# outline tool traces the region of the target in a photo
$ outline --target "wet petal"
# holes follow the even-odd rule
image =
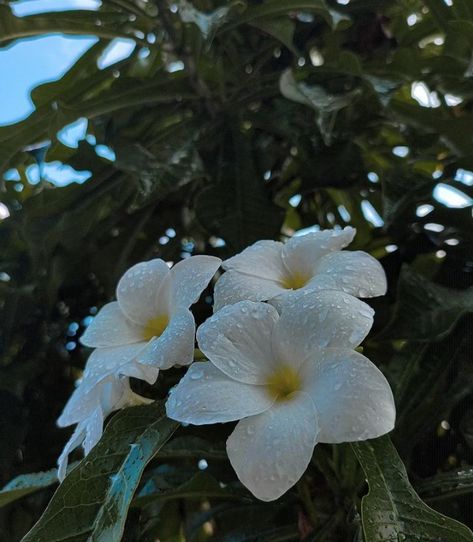
[[[214,291],[214,312],[219,311],[222,307],[239,302],[244,300],[259,301],[267,300],[287,291],[280,283],[268,278],[256,277],[230,270],[222,275],[217,281]]]
[[[158,293],[163,282],[170,272],[169,268],[163,260],[159,259],[139,263],[130,268],[122,277],[119,282],[117,288],[117,299],[121,309],[126,316],[133,321],[142,325],[146,325],[149,320],[157,316],[162,307],[158,307],[158,298],[163,297],[163,292]],[[167,308],[167,303],[165,303],[163,308]]]
[[[311,459],[316,442],[318,430],[317,415],[313,402],[307,394],[298,392],[289,400],[276,403],[264,413],[241,420],[227,441],[227,451],[230,461],[240,480],[258,499],[265,501],[276,500],[298,481],[305,471]]]
[[[225,270],[232,270],[252,276],[266,279],[274,281],[281,281],[285,277],[286,271],[281,256],[283,244],[272,240],[261,240],[248,247],[235,256],[224,261],[222,265]]]
[[[365,252],[359,251],[342,251],[330,253],[324,256],[317,265],[315,277],[308,283],[307,287],[311,289],[323,290],[326,289],[334,289],[341,290],[354,296],[363,298],[384,295],[387,288],[386,275],[382,266],[377,260]]]
[[[183,260],[179,262],[171,268],[172,286],[172,303],[174,307],[188,308],[197,301],[204,290],[220,266],[222,260],[212,256],[198,255]]]
[[[107,304],[101,309],[87,328],[80,340],[83,345],[95,348],[101,348],[136,343],[143,340],[141,327],[126,318],[120,308],[118,302],[112,302]]]
[[[85,423],[83,423],[78,425],[70,438],[66,444],[58,459],[58,478],[61,483],[66,476],[67,471],[69,454],[75,449],[81,445],[84,440],[86,431],[85,430]]]
[[[242,301],[236,304],[227,306],[216,313],[199,327],[197,334],[198,343],[201,350],[212,362],[218,368],[233,379],[250,384],[265,384],[268,375],[274,367],[274,363],[271,345],[271,335],[274,325],[278,318],[278,314],[275,308],[268,304],[249,301]]]
[[[320,348],[344,347],[346,348],[358,346],[370,331],[373,321],[374,312],[367,304],[352,296],[338,291],[298,291],[275,301],[281,315],[274,328],[273,335],[273,348],[276,355],[283,361],[303,362]]]
[[[254,386],[235,381],[226,375],[209,362],[199,362],[191,365],[186,374],[172,391],[166,404],[167,416],[181,422],[197,425],[229,422],[263,412],[272,406],[273,400],[260,386]]]
[[[317,265],[322,257],[331,252],[340,250],[351,243],[355,235],[356,229],[350,227],[346,227],[342,230],[325,230],[292,237],[284,246],[282,252],[282,257],[285,265],[289,271],[293,276],[302,277],[309,279],[315,274]]]
[[[309,360],[304,367],[305,391],[311,395],[316,407],[319,419],[320,432],[318,442],[330,443],[349,442],[374,438],[385,434],[393,429],[395,421],[395,406],[391,389],[385,377],[373,363],[364,356],[351,350],[339,349],[326,349],[317,360]]]
[[[97,407],[86,420],[86,433],[85,438],[83,444],[84,449],[84,453],[86,456],[99,441],[103,433],[104,414],[101,408]]]
[[[195,337],[195,322],[192,313],[187,309],[181,309],[173,314],[168,325],[160,337],[152,339],[144,349],[137,357],[139,363],[160,369],[167,369],[175,365],[187,365],[192,363],[194,355]]]

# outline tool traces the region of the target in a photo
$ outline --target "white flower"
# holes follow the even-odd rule
[[[94,361],[92,355],[81,382],[72,395],[67,404],[57,423],[61,427],[77,424],[76,429],[67,443],[58,459],[58,477],[61,482],[66,474],[69,454],[82,443],[84,450],[86,456],[100,439],[102,434],[104,421],[111,412],[129,406],[147,403],[151,400],[139,396],[130,389],[128,377],[119,377],[112,371],[97,378],[88,370]]]
[[[117,301],[106,304],[99,312],[87,329],[81,339],[82,344],[99,349],[97,357],[101,351],[106,357],[110,348],[114,348],[115,355],[125,359],[116,364],[118,373],[148,380],[151,384],[156,379],[159,369],[166,369],[176,365],[187,365],[193,361],[195,333],[195,320],[188,307],[195,303],[219,267],[221,262],[219,258],[208,256],[194,256],[179,262],[170,269],[163,260],[157,259],[137,264],[129,269],[119,281],[116,292]],[[142,365],[156,368],[154,374],[147,369]],[[95,365],[100,372],[100,363]],[[144,371],[146,376],[140,376]]]
[[[325,230],[291,238],[285,243],[268,240],[258,241],[235,256],[223,262],[222,267],[227,270],[217,282],[215,289],[215,312],[225,305],[247,299],[255,301],[264,301],[280,296],[287,296],[295,290],[324,290],[329,289],[340,290],[358,297],[372,297],[382,295],[386,292],[386,278],[383,268],[376,259],[361,251],[342,251],[354,238],[356,229],[347,227],[342,230]]]
[[[171,394],[167,402],[167,414],[172,419],[196,425],[240,420],[227,442],[227,451],[230,461],[242,483],[259,499],[267,501],[276,499],[297,482],[310,462],[316,442],[337,443],[375,438],[388,432],[394,427],[395,409],[391,388],[385,378],[372,362],[354,350],[366,336],[372,325],[373,310],[363,302],[343,292],[335,291],[301,291],[280,303],[281,315],[269,304],[244,301],[225,307],[202,325],[197,332],[199,347],[210,361],[191,365],[187,373]]]
[[[86,456],[102,435],[104,419],[114,410],[149,401],[132,392],[129,385],[129,377],[134,377],[154,384],[160,369],[167,369],[175,365],[187,365],[193,361],[195,334],[195,320],[189,308],[199,297],[220,265],[220,259],[208,256],[195,256],[180,262],[170,269],[163,260],[157,259],[135,265],[124,274],[117,287],[117,301],[105,305],[99,312],[80,340],[84,345],[96,348],[89,358],[81,382],[69,400],[58,420],[58,425],[62,427],[78,424],[72,436],[66,445],[58,461],[58,476],[61,481],[66,472],[69,453],[82,443]]]

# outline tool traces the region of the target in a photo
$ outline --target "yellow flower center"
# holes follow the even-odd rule
[[[159,337],[163,333],[167,326],[169,322],[168,315],[162,315],[149,319],[143,328],[142,333],[143,339],[147,341],[154,337]]]
[[[299,391],[302,383],[299,375],[292,366],[282,365],[270,376],[266,383],[266,389],[270,396],[277,401],[285,401],[290,400],[293,393]]]
[[[282,284],[284,288],[297,290],[297,289],[301,288],[306,285],[310,278],[303,274],[299,273],[294,273],[284,279]]]

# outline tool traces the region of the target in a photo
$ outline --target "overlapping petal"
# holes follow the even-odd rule
[[[288,291],[280,283],[272,279],[258,277],[245,274],[232,270],[228,270],[218,280],[215,286],[214,293],[214,312],[218,311],[224,306],[236,303],[243,300],[261,301],[270,299]]]
[[[343,291],[354,296],[363,298],[379,296],[386,293],[387,285],[385,272],[378,260],[366,253],[361,251],[342,251],[338,252],[333,252],[324,256],[316,266],[316,274],[307,286],[312,289],[322,290],[327,289],[334,289]]]
[[[283,361],[288,361],[292,359],[302,362],[319,349],[336,347],[345,348],[358,346],[367,335],[372,326],[374,312],[367,304],[352,296],[339,291],[297,291],[274,301],[281,315],[274,326],[273,337],[273,346],[275,354]]]
[[[173,307],[188,308],[197,301],[204,290],[220,266],[221,260],[217,257],[202,255],[198,255],[180,261],[171,268],[172,288],[172,303]]]
[[[193,359],[195,340],[195,322],[192,313],[187,309],[181,309],[172,315],[168,325],[162,335],[151,340],[146,346],[137,356],[137,361],[141,364],[147,365],[161,369],[167,369],[175,365],[187,365],[192,363]]]
[[[67,471],[69,454],[75,449],[82,444],[84,440],[86,432],[86,422],[84,421],[77,426],[70,438],[66,444],[58,459],[58,478],[61,483],[64,479]]]
[[[239,422],[227,441],[227,452],[231,463],[242,483],[260,500],[269,501],[277,499],[299,480],[310,462],[317,439],[318,429],[317,414],[312,399],[305,393],[299,393],[288,401],[276,403],[268,410],[261,414],[243,419]]]
[[[230,377],[244,383],[253,384],[262,384],[266,382],[268,373],[273,367],[274,363],[271,345],[271,337],[274,325],[278,319],[278,314],[275,308],[267,304],[248,301],[242,301],[233,305],[226,306],[220,311],[216,313],[199,327],[197,334],[198,343],[201,350],[212,362],[218,368]]]
[[[318,413],[320,429],[318,442],[333,443],[348,442],[375,438],[393,430],[395,419],[395,405],[391,389],[386,379],[379,369],[366,357],[352,350],[344,349],[325,349],[317,360],[309,360],[304,367],[304,390],[311,395]]]
[[[104,348],[133,343],[137,343],[143,340],[142,328],[138,325],[126,318],[117,302],[112,302],[105,305],[98,313],[92,321],[80,339],[80,342],[86,346],[97,348]]]
[[[164,314],[168,313],[167,303],[162,303],[164,295],[170,288],[164,288],[162,292],[159,292],[161,286],[170,273],[170,269],[164,261],[160,259],[155,259],[149,261],[138,263],[125,272],[118,284],[116,293],[119,306],[125,315],[134,322],[138,324],[145,325],[151,319],[159,315],[164,310]],[[158,306],[158,300],[160,300],[162,306]]]
[[[186,374],[172,392],[166,404],[167,416],[178,421],[197,425],[228,422],[236,420],[263,412],[270,408],[274,401],[265,391],[262,387],[249,385],[233,380],[209,362],[199,362],[191,365]]]
[[[350,244],[354,237],[356,232],[355,228],[346,227],[342,230],[325,230],[314,232],[299,236],[294,236],[285,243],[282,248],[282,259],[290,274],[295,275],[302,275],[308,277],[312,277],[316,271],[317,265],[320,259],[327,254],[331,252],[340,250]]]
[[[282,261],[281,254],[283,243],[270,240],[257,241],[257,242],[243,250],[242,252],[224,261],[222,265],[225,270],[232,270],[252,276],[268,279],[277,282],[283,281],[287,271]]]

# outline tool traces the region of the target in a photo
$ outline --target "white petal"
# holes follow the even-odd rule
[[[195,339],[195,322],[192,313],[187,309],[182,309],[171,316],[170,322],[160,337],[151,340],[144,350],[136,357],[140,363],[160,369],[167,369],[175,365],[188,365],[193,362]]]
[[[64,427],[78,423],[89,417],[91,414],[100,403],[100,386],[88,386],[82,382],[74,391],[69,399],[57,421],[58,426]]]
[[[112,348],[104,348],[96,349],[90,356],[85,367],[82,384],[84,389],[88,389],[107,376],[113,374],[117,376],[122,375],[138,378],[146,381],[151,384],[155,382],[158,374],[158,370],[152,367],[140,365],[136,359],[139,353],[145,349],[147,345],[146,341],[136,344],[116,347]]]
[[[241,253],[224,261],[222,265],[225,270],[232,270],[252,276],[271,280],[276,282],[284,279],[286,272],[281,256],[283,243],[269,240],[263,240],[257,242],[243,250]]]
[[[319,419],[320,432],[318,442],[330,443],[349,442],[375,438],[391,431],[395,422],[395,406],[391,389],[385,377],[369,359],[354,351],[342,349],[328,349],[314,362],[310,359],[304,367],[305,379],[305,391],[310,393],[316,407]]]
[[[172,286],[172,303],[174,307],[188,308],[197,301],[204,290],[220,266],[221,262],[219,258],[211,256],[199,255],[182,260],[171,268]]]
[[[201,350],[218,368],[230,377],[249,384],[263,384],[267,381],[267,377],[274,365],[274,361],[271,346],[271,334],[278,317],[276,309],[270,305],[263,303],[255,303],[251,301],[242,301],[236,304],[227,306],[216,313],[199,327],[197,334],[198,343]]]
[[[104,415],[101,408],[97,407],[88,418],[86,422],[86,435],[83,444],[84,450],[84,454],[87,455],[91,450],[99,441],[103,433],[103,429]]]
[[[263,412],[272,406],[273,400],[262,387],[245,384],[231,379],[209,362],[199,362],[191,365],[186,374],[172,391],[166,404],[167,416],[181,422],[198,425],[229,422]]]
[[[341,251],[331,253],[324,256],[317,265],[315,277],[308,283],[307,287],[311,289],[335,289],[340,290],[358,297],[374,297],[386,294],[387,284],[384,269],[378,261],[367,253],[360,251]]]
[[[143,340],[141,327],[132,322],[125,317],[117,302],[112,302],[107,304],[101,309],[85,331],[80,340],[83,345],[95,348],[99,348],[136,343]]]
[[[355,236],[356,230],[350,227],[346,227],[342,230],[324,230],[293,237],[284,245],[282,252],[282,257],[285,264],[291,274],[295,276],[301,276],[307,278],[313,277],[320,258],[329,253],[343,248],[349,244]]]
[[[231,270],[225,272],[217,281],[214,290],[214,312],[216,312],[226,305],[230,305],[245,300],[258,301],[262,301],[270,299],[280,294],[288,291],[278,283],[271,279],[255,277]]]
[[[372,326],[374,312],[367,304],[352,296],[338,291],[296,291],[277,301],[277,307],[281,315],[274,328],[273,335],[273,350],[280,360],[288,362],[292,360],[300,363],[316,353],[319,348],[335,347],[346,348],[358,346],[367,335]]]
[[[316,442],[318,430],[316,409],[310,397],[304,393],[298,393],[291,400],[276,403],[266,412],[240,421],[227,441],[227,451],[230,461],[240,480],[258,499],[265,501],[276,500],[298,481],[305,471],[311,459]]]
[[[161,285],[170,272],[169,268],[163,260],[159,259],[139,263],[130,268],[122,277],[119,282],[117,288],[117,299],[120,307],[126,316],[136,323],[144,325],[151,319],[160,315],[158,305],[159,298],[162,297],[163,292],[159,292]]]
[[[66,444],[58,459],[58,478],[61,483],[66,475],[68,464],[68,457],[71,452],[75,449],[81,445],[85,437],[85,423],[78,425],[69,440]]]

